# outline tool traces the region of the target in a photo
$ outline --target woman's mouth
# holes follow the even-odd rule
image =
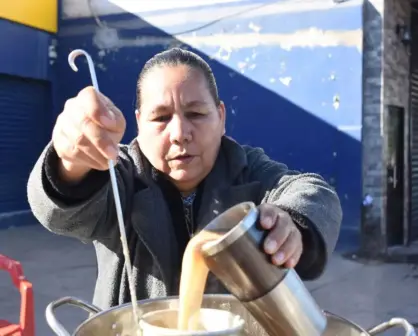
[[[177,156],[171,160],[178,163],[182,163],[185,164],[189,163],[193,160],[194,156],[186,154],[185,155],[181,155]]]

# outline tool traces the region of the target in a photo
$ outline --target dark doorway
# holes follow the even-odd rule
[[[387,171],[387,204],[386,208],[387,224],[387,242],[389,246],[398,245],[403,244],[404,234],[403,226],[404,214],[404,134],[405,108],[391,105],[387,107],[388,115],[387,126],[388,124],[387,143],[388,146],[386,167]]]

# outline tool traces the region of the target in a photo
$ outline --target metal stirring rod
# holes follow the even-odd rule
[[[133,282],[132,269],[129,252],[122,210],[119,193],[113,160],[109,160],[109,169],[116,210],[124,256],[125,256],[126,268],[128,279],[135,323],[139,323],[139,318],[137,310],[137,302],[135,286]],[[79,70],[75,64],[75,60],[78,56],[83,55],[86,57],[93,86],[98,93],[99,89],[98,83],[93,61],[90,55],[85,51],[81,49],[76,49],[71,52],[68,57],[68,62],[71,68],[76,72]],[[113,111],[109,110],[115,120],[116,117]],[[139,332],[139,325],[137,329]]]

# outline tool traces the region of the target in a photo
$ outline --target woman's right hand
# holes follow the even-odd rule
[[[79,92],[77,96],[68,100],[65,105],[64,110],[58,117],[57,121],[53,130],[52,142],[55,150],[60,158],[60,174],[63,180],[70,182],[79,182],[91,169],[102,170],[108,170],[108,159],[116,160],[118,155],[118,146],[124,134],[126,127],[126,121],[121,111],[105,96],[97,91],[92,87],[87,87]]]

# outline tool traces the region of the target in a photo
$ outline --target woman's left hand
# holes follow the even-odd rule
[[[282,265],[288,268],[294,268],[297,264],[302,254],[303,250],[302,237],[300,231],[287,212],[272,204],[262,204],[259,206],[261,226],[265,229],[270,231],[264,242],[264,248],[266,253],[272,256],[272,262],[276,265]]]

